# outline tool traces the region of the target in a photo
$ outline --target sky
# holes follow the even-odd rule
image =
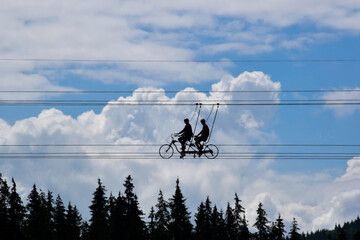
[[[0,0],[0,100],[4,104],[0,105],[0,172],[7,179],[15,178],[24,203],[34,182],[43,191],[49,190],[78,206],[84,218],[88,220],[92,194],[100,177],[109,194],[123,191],[123,182],[128,175],[132,175],[141,207],[147,215],[156,201],[160,188],[168,199],[174,192],[177,177],[190,211],[194,214],[198,205],[208,197],[220,209],[225,209],[228,201],[232,203],[236,191],[243,204],[250,227],[255,222],[257,205],[262,202],[270,220],[275,220],[280,213],[288,225],[295,216],[302,231],[334,227],[335,223],[342,223],[356,218],[360,212],[360,146],[314,147],[313,144],[359,145],[360,105],[296,105],[248,106],[220,105],[210,143],[219,145],[220,153],[218,159],[192,158],[179,159],[178,153],[166,160],[159,157],[152,159],[59,158],[8,158],[6,153],[122,152],[130,151],[149,152],[157,156],[159,144],[168,142],[171,133],[178,132],[183,128],[183,119],[193,115],[195,105],[144,106],[140,105],[113,106],[109,103],[98,106],[27,106],[6,104],[11,100],[114,100],[142,102],[158,101],[173,102],[187,100],[198,102],[215,102],[222,99],[251,99],[278,102],[305,100],[360,99],[360,61],[360,2],[353,0],[336,1],[332,0],[309,1],[217,0],[206,1],[122,0],[58,1],[54,0],[10,1]],[[297,152],[354,153],[346,159],[306,159],[285,160],[273,155],[264,158],[228,159],[221,158],[228,152],[275,153]],[[29,144],[79,144],[79,147],[33,146]],[[253,144],[307,144],[311,146],[276,146],[260,147]],[[134,144],[131,146],[82,146],[86,144]],[[207,118],[211,107],[205,105],[199,117]],[[74,92],[79,90],[105,92],[96,94]],[[299,90],[332,90],[336,91],[300,92]],[[5,145],[25,145],[12,148]],[[227,144],[235,147],[220,147]],[[191,123],[195,127],[195,117]]]

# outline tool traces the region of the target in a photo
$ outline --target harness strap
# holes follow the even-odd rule
[[[208,143],[211,137],[213,129],[216,119],[219,107],[219,105],[221,104],[217,103],[217,107],[213,121],[211,128],[211,130],[208,138],[206,142],[204,143]],[[214,108],[215,103],[213,106]]]

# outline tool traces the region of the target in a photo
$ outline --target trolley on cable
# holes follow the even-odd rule
[[[161,145],[159,149],[159,153],[162,158],[167,159],[171,158],[174,155],[175,151],[179,153],[181,158],[188,155],[195,157],[200,157],[203,155],[209,159],[213,159],[217,157],[219,153],[218,147],[213,144],[209,144],[209,140],[210,140],[215,122],[217,115],[219,107],[219,103],[213,105],[208,117],[207,116],[206,122],[210,117],[216,105],[216,109],[211,127],[211,130],[208,137],[206,141],[200,141],[202,142],[197,141],[196,144],[194,143],[196,138],[192,135],[191,139],[185,142],[183,151],[182,146],[179,140],[180,134],[176,133],[171,134],[171,142],[166,144]],[[196,113],[197,112],[197,117],[195,124],[194,133],[196,130],[197,124],[199,119],[202,103],[197,104],[194,113],[190,121],[192,120]],[[198,105],[200,110],[197,111]]]

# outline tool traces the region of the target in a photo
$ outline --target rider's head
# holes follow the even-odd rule
[[[204,126],[205,122],[205,119],[201,119],[200,121]]]
[[[184,121],[185,124],[188,124],[189,123],[189,119],[187,118],[185,118]]]

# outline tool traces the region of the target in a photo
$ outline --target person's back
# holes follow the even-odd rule
[[[202,130],[200,131],[198,135],[195,136],[195,144],[200,151],[199,156],[201,155],[201,151],[203,147],[201,144],[202,141],[206,142],[207,138],[208,139],[210,131],[209,132],[209,127],[207,125],[205,121],[205,119],[201,119],[201,121],[200,121],[203,126]]]
[[[205,122],[203,125],[203,127],[201,133],[201,138],[204,139],[205,142],[209,136],[209,128]]]
[[[192,129],[192,127],[189,122],[187,122],[183,130],[184,131],[183,134],[186,140],[190,140],[193,134]]]
[[[178,140],[181,144],[182,147],[181,158],[184,157],[185,153],[185,146],[187,141],[190,141],[193,135],[192,128],[189,122],[189,119],[185,118],[187,119],[184,119],[185,126],[183,130],[179,132],[180,136],[178,139]]]

